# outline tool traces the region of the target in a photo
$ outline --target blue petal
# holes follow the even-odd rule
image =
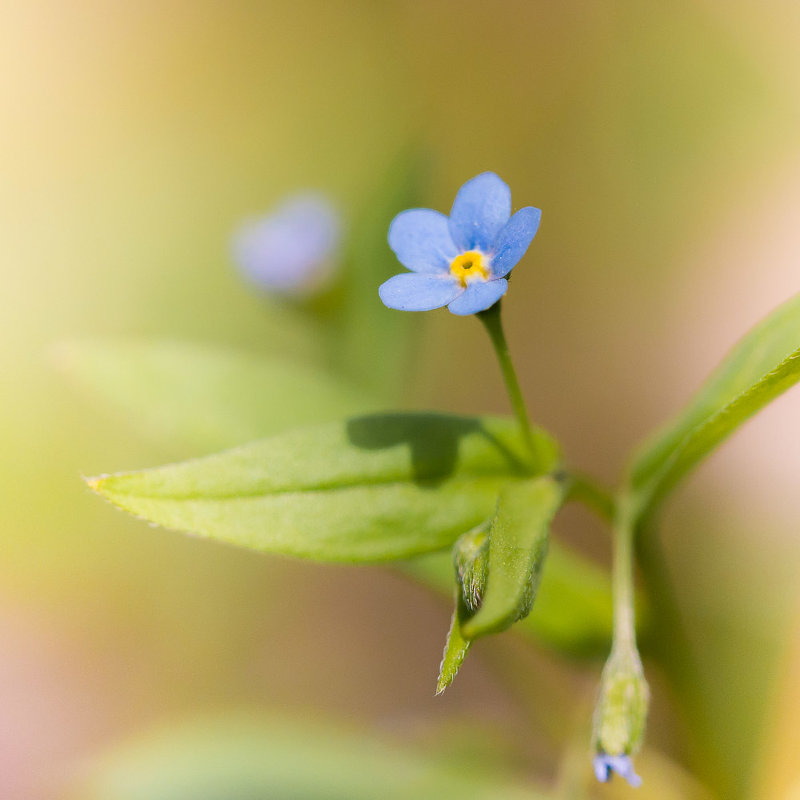
[[[488,281],[473,281],[460,296],[449,304],[448,308],[454,315],[470,315],[487,309],[496,303],[507,291],[508,283],[506,279]]]
[[[600,782],[608,782],[610,778],[610,768],[606,762],[605,756],[598,755],[593,758],[593,767],[596,779]]]
[[[541,217],[541,211],[533,207],[525,207],[514,214],[508,223],[500,232],[493,244],[491,256],[492,260],[492,277],[498,277],[505,276],[519,261],[527,250],[538,229]]]
[[[622,777],[626,779],[629,784],[633,787],[639,787],[642,782],[641,777],[635,773],[632,762],[629,756],[608,756],[606,760],[611,769]]]
[[[632,787],[637,788],[642,785],[642,778],[635,773],[632,761],[629,756],[625,755],[612,756],[602,753],[595,756],[593,760],[593,766],[596,778],[601,782],[605,782],[609,781],[613,771],[627,780]]]
[[[458,192],[450,214],[449,228],[452,239],[461,252],[476,249],[487,252],[504,225],[508,222],[511,211],[511,195],[508,186],[493,172],[485,172],[466,182]]]
[[[387,307],[406,311],[428,311],[448,304],[465,291],[457,280],[448,274],[442,276],[425,274],[403,273],[390,278],[379,287],[380,298]]]
[[[245,224],[235,233],[232,243],[233,258],[243,274],[261,289],[284,295],[310,295],[322,289],[333,275],[335,263],[334,256],[341,237],[341,223],[335,207],[323,196],[313,193],[304,193],[291,196],[272,212]]]
[[[417,272],[437,272],[447,270],[457,251],[449,232],[447,217],[439,212],[429,209],[412,209],[399,213],[391,223],[388,236],[389,245],[403,266]]]

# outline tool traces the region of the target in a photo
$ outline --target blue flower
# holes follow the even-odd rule
[[[626,779],[631,786],[637,788],[641,786],[642,780],[640,776],[635,773],[632,762],[629,756],[625,755],[612,756],[602,753],[595,756],[593,760],[593,766],[595,775],[600,782],[608,782],[611,778],[614,772]]]
[[[380,286],[379,293],[384,304],[391,308],[408,311],[427,311],[447,305],[451,312],[458,315],[468,315],[488,309],[504,295],[508,286],[506,276],[524,255],[539,226],[541,210],[531,207],[522,208],[511,217],[511,197],[509,187],[494,173],[485,172],[466,182],[458,192],[449,217],[430,209],[414,209],[401,212],[391,223],[388,236],[389,244],[399,261],[412,272],[394,276]]]
[[[232,246],[234,260],[244,276],[260,289],[280,295],[299,297],[312,295],[326,286],[334,274],[335,254],[341,235],[341,224],[339,216],[332,205],[324,196],[311,193],[291,195],[271,213],[243,225],[234,236]]]

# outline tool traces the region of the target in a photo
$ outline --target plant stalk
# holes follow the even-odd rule
[[[501,300],[490,308],[476,315],[484,325],[492,343],[499,363],[506,388],[513,410],[521,429],[523,437],[532,459],[534,468],[541,460],[541,455],[538,450],[520,385],[512,361],[502,325],[501,314]]]

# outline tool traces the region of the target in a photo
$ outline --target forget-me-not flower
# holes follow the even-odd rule
[[[234,259],[241,272],[258,288],[278,295],[298,297],[309,296],[324,288],[334,275],[336,251],[341,237],[341,220],[335,208],[322,194],[303,193],[290,196],[271,213],[243,225],[234,236],[232,246]]]
[[[379,293],[384,304],[391,308],[408,311],[425,311],[445,306],[456,315],[469,315],[488,309],[504,295],[508,286],[506,276],[524,255],[539,226],[541,210],[531,207],[522,208],[511,217],[511,197],[509,187],[493,172],[485,172],[466,182],[458,192],[449,217],[430,209],[412,209],[399,213],[391,223],[388,236],[389,244],[399,261],[412,272],[394,276],[380,286]]]
[[[612,756],[602,753],[595,756],[593,760],[593,766],[596,778],[601,782],[607,782],[611,779],[612,773],[616,773],[627,780],[631,786],[637,788],[641,786],[642,780],[640,776],[635,773],[631,758],[627,755]]]

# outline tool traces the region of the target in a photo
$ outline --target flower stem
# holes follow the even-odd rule
[[[535,465],[541,461],[541,456],[538,450],[517,376],[511,358],[503,330],[501,316],[501,300],[488,309],[476,315],[484,325],[488,333],[497,357],[511,404],[520,426],[527,447]]]
[[[634,563],[634,516],[629,500],[623,495],[618,503],[614,523],[614,542],[612,582],[613,592],[613,650],[636,650],[633,567]]]
[[[569,472],[569,490],[568,499],[581,502],[596,514],[603,521],[610,524],[613,520],[615,513],[615,500],[606,489],[589,476],[581,473]]]

